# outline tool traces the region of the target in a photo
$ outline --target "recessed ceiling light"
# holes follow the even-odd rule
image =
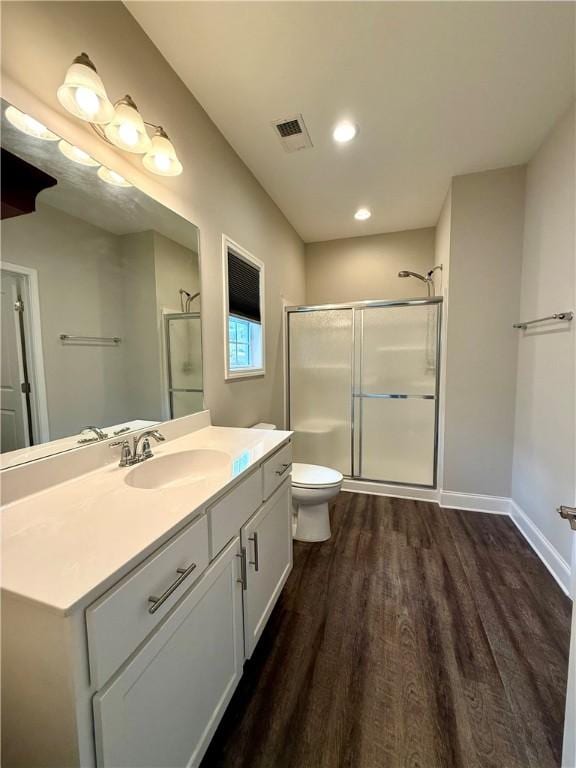
[[[124,187],[130,187],[132,186],[126,179],[116,172],[104,166],[102,166],[98,169],[97,174],[100,179],[107,183],[115,186]]]
[[[14,127],[32,137],[48,141],[56,141],[60,138],[55,134],[47,129],[43,124],[12,106],[9,106],[5,111],[5,115],[7,119]]]
[[[94,160],[90,155],[79,148],[63,140],[61,140],[58,145],[61,152],[69,159],[82,165],[95,167],[99,165],[98,161]]]
[[[355,124],[349,121],[342,121],[336,125],[333,131],[333,139],[338,143],[346,143],[354,139],[357,133],[357,128]]]
[[[372,215],[370,210],[367,208],[362,207],[364,208],[359,208],[354,215],[355,220],[363,221],[369,219]]]

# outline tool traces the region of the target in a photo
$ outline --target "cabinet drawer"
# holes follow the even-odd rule
[[[289,475],[292,462],[292,445],[289,443],[278,451],[263,464],[263,496],[264,500],[268,499],[284,479]]]
[[[258,469],[212,506],[208,510],[210,525],[210,554],[212,559],[233,538],[237,536],[240,529],[258,508],[262,502],[262,480],[261,469]]]
[[[100,687],[159,623],[208,565],[208,526],[206,517],[202,516],[168,543],[86,610],[91,680],[96,687]],[[156,605],[148,599],[153,596],[159,598],[166,595],[179,579],[180,582],[161,604]]]

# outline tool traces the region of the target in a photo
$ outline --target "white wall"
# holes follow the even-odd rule
[[[373,299],[388,299],[427,296],[427,289],[423,283],[414,278],[398,279],[399,270],[409,270],[424,274],[432,268],[434,261],[434,228],[419,229],[306,244],[306,304],[340,303]]]
[[[304,245],[295,231],[122,4],[117,2],[7,2],[2,4],[2,69],[4,98],[36,116],[53,130],[112,167],[150,195],[195,223],[200,229],[201,274],[204,315],[204,354],[207,401],[216,423],[243,426],[262,420],[282,424],[282,295],[300,303],[304,301]],[[56,91],[72,59],[83,50],[92,57],[113,100],[130,92],[146,119],[162,123],[173,140],[185,169],[183,175],[173,179],[162,179],[142,171],[139,158],[115,151],[95,137],[88,126],[68,116],[56,100]],[[223,232],[266,263],[266,349],[267,371],[266,377],[224,382],[223,297],[221,243]]]
[[[56,439],[76,433],[86,424],[109,425],[127,420],[127,405],[123,352],[121,347],[67,345],[60,341],[59,334],[125,337],[122,288],[123,282],[118,237],[108,232],[42,203],[39,198],[36,212],[2,221],[2,257],[4,261],[38,270],[42,332],[50,439]]]
[[[125,317],[126,339],[123,345],[124,372],[128,396],[127,410],[123,420],[144,419],[153,421],[162,419],[164,402],[162,384],[163,376],[157,314],[157,281],[155,261],[155,232],[147,231],[120,236],[120,245],[124,278],[123,285],[123,304]]]
[[[574,370],[575,328],[572,322],[519,334],[512,491],[513,499],[569,565],[571,554],[571,534],[567,522],[560,519],[555,510],[561,504],[574,505],[575,437],[575,379]],[[526,200],[519,318],[528,320],[575,308],[574,172],[575,166],[574,133],[575,129],[574,108],[557,125],[528,165],[526,181]]]
[[[511,484],[516,383],[517,332],[511,327],[518,319],[522,249],[525,169],[520,166],[454,177],[451,188],[449,284],[445,385],[444,462],[442,484],[444,491],[509,497]]]

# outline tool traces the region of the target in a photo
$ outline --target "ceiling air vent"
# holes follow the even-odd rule
[[[274,121],[272,125],[283,147],[286,152],[293,152],[311,147],[312,143],[307,129],[301,114]]]

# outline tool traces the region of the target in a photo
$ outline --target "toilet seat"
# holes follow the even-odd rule
[[[343,476],[339,471],[322,466],[309,464],[292,463],[292,485],[296,487],[313,489],[316,488],[329,488],[337,486],[341,484],[343,480]]]

